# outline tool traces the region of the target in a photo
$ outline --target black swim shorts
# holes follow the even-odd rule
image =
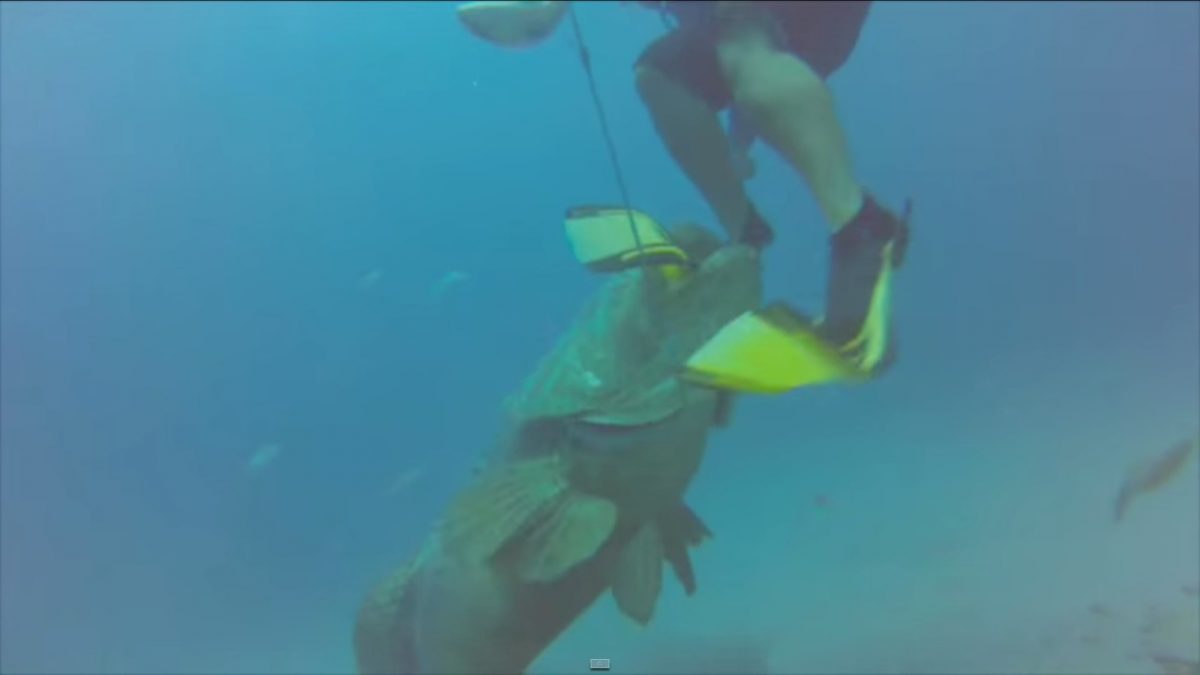
[[[770,2],[736,2],[736,10],[725,16],[716,16],[713,2],[691,2],[667,3],[667,8],[678,4],[679,25],[669,33],[650,44],[636,63],[655,68],[702,98],[718,111],[731,103],[732,93],[719,67],[716,46],[721,31],[731,29],[730,23],[744,21],[759,22],[780,46],[805,61],[823,78],[828,77],[846,61],[856,44],[871,3],[862,1],[812,1]]]

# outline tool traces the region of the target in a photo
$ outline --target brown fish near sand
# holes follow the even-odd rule
[[[1190,601],[1170,607],[1152,606],[1148,608],[1140,629],[1139,639],[1141,651],[1158,665],[1162,673],[1169,675],[1200,675],[1200,607]]]
[[[1151,657],[1160,668],[1163,675],[1200,675],[1200,663],[1196,662],[1166,657]]]
[[[1134,498],[1158,489],[1179,473],[1197,446],[1200,439],[1194,438],[1177,443],[1156,457],[1137,463],[1128,470],[1114,504],[1114,521],[1120,521]]]

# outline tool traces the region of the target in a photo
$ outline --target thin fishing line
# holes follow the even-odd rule
[[[614,143],[600,97],[598,93],[590,57],[574,7],[574,3],[569,3],[568,10],[579,50],[580,59],[587,78],[589,88],[613,169],[638,254],[639,265],[644,266],[646,257],[643,250],[643,245],[635,221],[628,192]]]

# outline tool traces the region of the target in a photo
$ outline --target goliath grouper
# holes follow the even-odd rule
[[[671,237],[687,255],[691,268],[629,268],[614,275],[564,338],[508,403],[512,426],[475,481],[453,502],[419,556],[371,592],[359,613],[354,637],[360,673],[516,673],[525,671],[544,649],[610,587],[622,613],[642,624],[650,622],[661,587],[663,561],[670,565],[689,596],[696,586],[687,550],[711,534],[682,498],[702,459],[710,429],[728,422],[730,395],[691,384],[677,376],[689,355],[732,319],[758,306],[762,295],[759,253],[745,245],[722,246],[701,227],[682,226]]]

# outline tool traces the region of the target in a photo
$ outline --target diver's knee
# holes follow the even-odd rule
[[[752,116],[769,114],[781,105],[802,106],[823,104],[831,96],[823,80],[807,63],[790,53],[776,51],[760,52],[729,62],[726,72],[735,103]]]

